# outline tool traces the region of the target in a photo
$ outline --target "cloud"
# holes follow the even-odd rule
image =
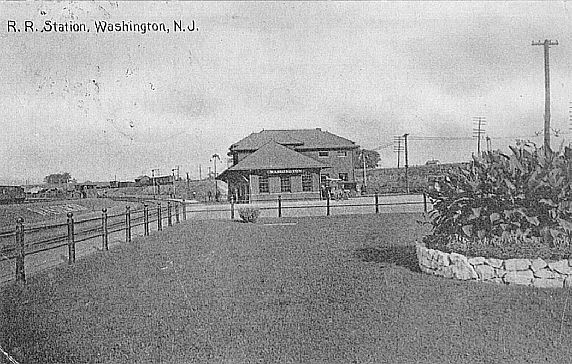
[[[18,163],[2,158],[2,172],[9,176],[38,169],[75,168],[77,177],[96,180],[101,176],[139,174],[141,170],[158,167],[167,170],[177,163],[192,171],[216,152],[223,155],[230,144],[260,129],[320,127],[348,138],[367,148],[390,144],[394,135],[471,136],[471,117],[483,114],[489,122],[487,131],[498,137],[534,134],[543,118],[543,48],[529,45],[533,39],[556,38],[561,44],[551,50],[553,121],[561,130],[567,126],[572,71],[565,56],[571,52],[572,36],[569,11],[565,3],[409,2],[193,3],[94,3],[36,3],[0,4],[5,17],[14,19],[91,21],[97,19],[171,22],[175,19],[196,20],[202,30],[192,35],[131,34],[39,35],[34,38],[3,34],[0,43],[6,54],[0,61],[4,84],[8,85],[0,99],[5,106],[0,112],[3,121],[2,152],[16,150]],[[466,158],[474,147],[460,143],[441,144],[438,149],[426,144],[411,154],[413,164],[427,159]],[[387,160],[394,161],[390,147]]]

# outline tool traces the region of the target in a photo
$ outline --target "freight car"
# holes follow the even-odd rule
[[[25,201],[25,195],[24,188],[20,186],[0,186],[0,204],[20,203]]]

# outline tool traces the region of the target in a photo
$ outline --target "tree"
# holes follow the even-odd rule
[[[44,182],[50,184],[62,184],[69,183],[72,179],[70,173],[66,172],[62,173],[57,173],[51,174],[47,176],[44,178]]]
[[[363,169],[364,159],[365,158],[366,169],[367,168],[376,168],[378,163],[381,159],[379,153],[373,150],[370,150],[362,149],[358,151],[358,157],[356,165],[357,168],[359,168]]]

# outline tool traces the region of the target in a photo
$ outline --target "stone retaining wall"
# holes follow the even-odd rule
[[[417,256],[420,268],[425,273],[462,280],[473,280],[504,284],[518,284],[545,288],[549,287],[560,288],[565,287],[572,288],[572,260],[546,261],[542,259],[509,259],[505,260],[480,257],[468,257],[455,253],[446,253],[425,247],[423,244],[417,243],[416,248]]]

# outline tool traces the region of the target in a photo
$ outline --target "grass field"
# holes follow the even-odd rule
[[[61,266],[31,279],[26,287],[12,285],[1,288],[0,345],[23,363],[205,363],[414,363],[568,363],[572,354],[570,339],[572,333],[571,290],[548,290],[448,280],[419,273],[412,243],[426,232],[415,223],[416,214],[381,214],[347,216],[265,219],[255,225],[228,221],[187,221],[150,236],[80,260],[73,267]]]
[[[137,202],[116,201],[104,198],[90,198],[86,199],[61,200],[9,205],[0,205],[0,231],[4,234],[0,234],[0,265],[6,262],[2,260],[15,255],[15,242],[13,234],[15,230],[15,222],[18,217],[23,217],[26,230],[25,239],[28,252],[63,243],[67,236],[67,226],[60,226],[68,221],[66,208],[74,208],[73,215],[76,223],[75,228],[76,240],[95,234],[93,230],[101,226],[100,218],[103,208],[107,208],[109,216],[124,214],[126,205],[131,207],[133,218],[142,216],[141,210],[143,205]],[[109,219],[109,226],[115,226],[112,224],[123,224],[124,216],[116,216]],[[86,223],[79,223],[89,219],[96,219]],[[34,227],[42,227],[42,229],[34,229]],[[4,272],[0,272],[1,277]]]
[[[40,208],[67,205],[68,204],[79,205],[85,209],[81,211],[74,212],[75,219],[87,218],[93,216],[101,216],[101,212],[103,208],[107,208],[110,213],[115,213],[124,212],[127,205],[130,205],[132,209],[138,208],[142,208],[141,204],[133,202],[116,201],[105,198],[88,198],[84,199],[58,200],[39,202],[19,204],[0,205],[0,230],[3,231],[13,229],[17,218],[22,217],[27,225],[40,223],[51,224],[65,222],[67,218],[66,212],[43,215],[33,211],[36,208]]]

